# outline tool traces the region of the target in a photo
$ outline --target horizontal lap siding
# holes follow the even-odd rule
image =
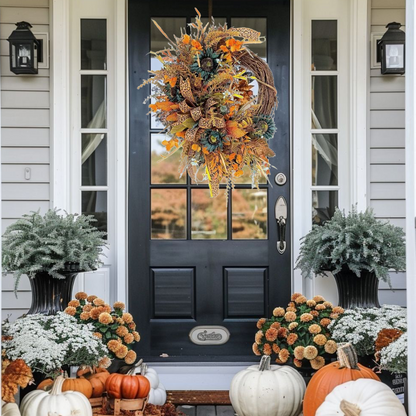
[[[43,214],[50,206],[50,99],[50,69],[39,69],[38,75],[15,75],[10,72],[8,44],[7,39],[15,28],[15,23],[19,21],[27,21],[31,23],[33,32],[49,32],[49,0],[0,0],[0,62],[1,84],[1,124],[2,214],[2,232],[23,214],[39,210]],[[2,294],[2,318],[11,315],[12,320],[25,313],[30,306],[31,297],[29,281],[25,275],[22,279],[16,299],[14,292],[13,276],[8,276],[3,279]]]
[[[369,83],[370,94],[369,101],[369,125],[370,129],[368,139],[369,157],[369,204],[374,210],[377,217],[400,227],[405,227],[405,76],[381,75],[380,69],[371,69]],[[371,32],[385,32],[385,27],[389,22],[396,21],[402,23],[405,31],[405,0],[371,0]],[[385,303],[406,305],[406,272],[397,273],[391,272],[391,287],[385,283],[381,283],[379,292],[380,302]]]

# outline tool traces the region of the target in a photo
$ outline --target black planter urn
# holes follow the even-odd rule
[[[338,304],[345,309],[362,308],[379,308],[380,304],[378,298],[378,294],[379,280],[373,272],[363,271],[361,272],[361,276],[359,277],[353,272],[347,268],[345,268],[338,273],[334,275],[337,286],[339,299]]]
[[[45,272],[37,273],[33,278],[29,278],[32,294],[32,302],[28,314],[39,314],[52,315],[64,310],[67,306],[69,301],[71,300],[74,283],[78,272],[70,271],[64,271],[59,273],[66,277],[59,279],[53,277]]]

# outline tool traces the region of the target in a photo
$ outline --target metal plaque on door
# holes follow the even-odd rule
[[[224,344],[228,341],[230,337],[230,333],[226,327],[220,326],[197,326],[190,331],[189,336],[190,340],[195,344],[200,345],[220,345]]]

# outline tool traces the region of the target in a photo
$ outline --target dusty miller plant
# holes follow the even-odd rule
[[[17,289],[21,275],[26,274],[31,277],[40,272],[46,272],[55,278],[64,278],[62,272],[68,263],[74,263],[78,265],[78,270],[89,271],[96,269],[102,264],[99,259],[106,242],[103,238],[106,233],[100,231],[92,224],[96,220],[91,216],[74,214],[60,215],[58,210],[49,210],[43,217],[37,211],[25,215],[7,228],[2,238],[2,265],[4,273],[14,273],[15,281],[15,289]]]
[[[389,269],[404,270],[405,266],[405,254],[404,233],[402,228],[394,226],[384,221],[377,220],[372,210],[368,209],[364,212],[358,212],[354,206],[348,215],[337,209],[333,217],[321,226],[315,225],[307,235],[302,238],[300,252],[297,262],[297,268],[301,270],[303,277],[312,277],[313,274],[324,275],[327,270],[335,274],[339,272],[346,267],[358,276],[364,271],[374,272],[377,278],[390,283]]]

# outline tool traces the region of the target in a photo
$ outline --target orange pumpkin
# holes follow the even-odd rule
[[[125,399],[129,399],[142,398],[147,397],[150,390],[150,383],[145,377],[138,375],[131,374],[134,369],[133,369],[127,374],[122,374],[114,373],[110,375],[107,379],[106,383],[106,387],[107,393],[110,398]]]
[[[338,361],[329,364],[323,367],[314,374],[311,379],[306,390],[303,405],[304,416],[315,416],[316,411],[325,400],[326,396],[337,386],[347,382],[363,378],[376,380],[380,381],[379,377],[370,369],[359,364],[356,352],[351,344],[347,343],[339,346],[337,351]]]
[[[44,380],[37,386],[38,391],[39,390],[43,390],[46,391],[50,390],[54,382],[55,381],[49,378]]]
[[[92,388],[92,397],[94,398],[101,397],[106,390],[105,385],[106,381],[110,374],[106,369],[100,368],[96,368],[92,369],[88,367],[89,368],[82,369],[77,372],[77,376],[87,379],[90,383]]]
[[[91,384],[88,380],[84,378],[80,379],[76,378],[66,378],[63,384],[62,391],[77,391],[84,394],[88,399],[92,397],[93,388]],[[50,390],[53,384],[54,384],[54,380],[50,379],[45,379],[38,385],[37,389],[46,391]]]
[[[69,391],[76,391],[81,393],[85,395],[88,399],[91,398],[92,394],[92,388],[91,384],[87,379],[81,378],[66,378],[63,384],[62,391],[62,392]]]

